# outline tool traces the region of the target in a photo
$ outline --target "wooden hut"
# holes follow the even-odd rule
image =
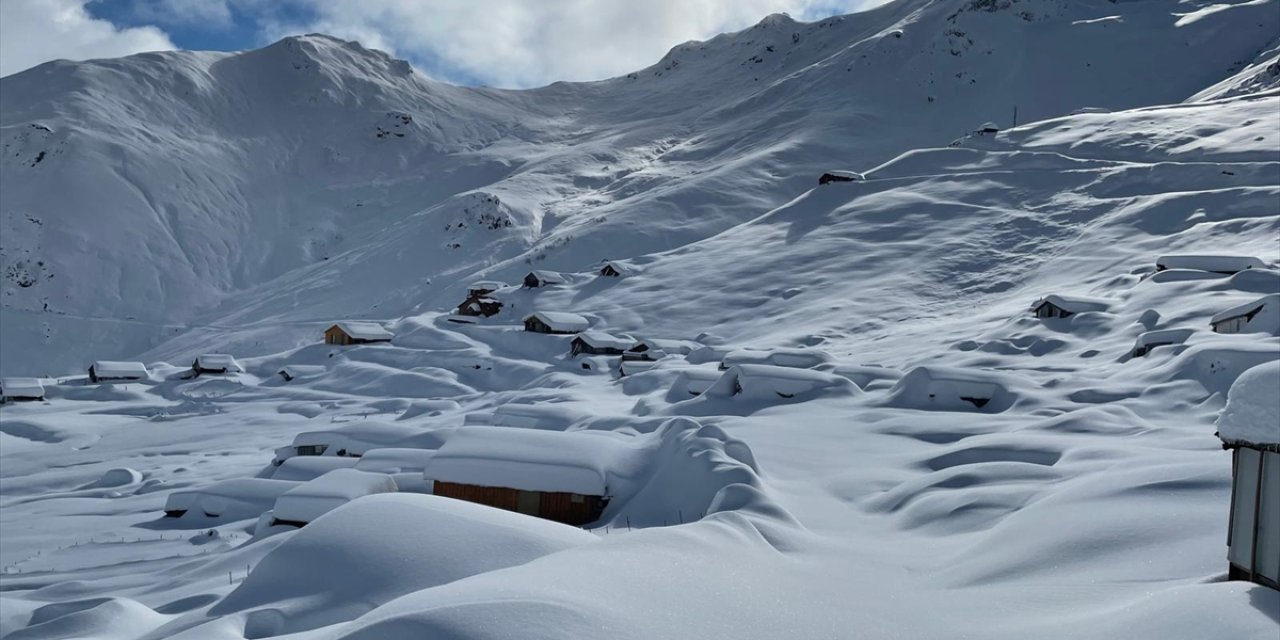
[[[620,355],[632,345],[632,340],[617,337],[602,331],[594,331],[588,330],[578,334],[570,343],[571,355],[576,356],[583,354],[596,355]]]
[[[223,374],[244,372],[233,356],[225,354],[201,354],[193,362],[192,371],[195,376],[203,374]]]
[[[379,324],[372,322],[345,321],[333,325],[324,332],[325,344],[342,345],[353,345],[388,342],[392,340],[394,335]]]
[[[599,519],[610,500],[609,470],[631,451],[620,434],[596,431],[571,432],[503,427],[467,426],[456,431],[427,463],[423,476],[433,481],[436,495],[468,501],[578,526],[586,525]]]
[[[468,288],[467,298],[486,296],[504,287],[504,283],[493,281],[482,281],[471,284]]]
[[[477,317],[490,317],[500,312],[503,307],[503,302],[482,294],[469,296],[456,310],[457,315]]]
[[[1218,421],[1218,434],[1225,448],[1232,451],[1232,491],[1227,539],[1228,551],[1228,579],[1246,580],[1280,590],[1280,396],[1275,392],[1280,386],[1280,361],[1273,361],[1248,369],[1230,388],[1226,405]]]
[[[543,270],[536,270],[527,274],[523,280],[523,285],[528,288],[538,288],[565,283],[562,275],[555,272]]]
[[[107,361],[95,361],[88,369],[89,380],[94,383],[124,381],[132,381],[145,380],[149,378],[149,373],[145,366],[139,362]]]
[[[563,312],[538,311],[524,317],[522,321],[526,331],[547,334],[561,334],[565,335],[578,333],[587,330],[591,323],[585,318],[576,314]]]
[[[1271,294],[1255,300],[1223,310],[1212,317],[1210,322],[1213,332],[1223,334],[1274,332],[1280,331],[1280,294]]]
[[[42,382],[36,378],[14,377],[0,379],[0,402],[16,402],[39,401],[44,400],[45,392]]]
[[[1089,298],[1052,294],[1036,300],[1031,309],[1036,318],[1065,318],[1088,311],[1106,311],[1110,306],[1105,301]]]
[[[598,272],[598,276],[611,277],[620,277],[625,273],[625,269],[619,264],[613,261],[605,260]]]
[[[866,179],[863,174],[851,171],[836,170],[827,172],[821,175],[819,179],[819,186],[834,182],[847,182],[862,181]]]

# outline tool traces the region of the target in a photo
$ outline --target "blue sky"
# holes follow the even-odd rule
[[[621,75],[654,63],[673,45],[751,26],[769,13],[786,12],[805,21],[854,11],[886,0],[0,0],[0,75],[7,75],[56,58],[80,59],[118,56],[141,51],[173,49],[240,50],[259,47],[291,34],[319,32],[357,41],[408,60],[430,76],[455,83],[509,87],[538,86],[559,80],[586,81]]]

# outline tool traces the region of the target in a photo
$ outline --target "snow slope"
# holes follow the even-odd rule
[[[1280,90],[1239,82],[1277,41],[1277,3],[906,2],[806,26],[773,16],[752,30],[678,48],[656,67],[608,82],[511,92],[444,87],[396,73],[394,61],[316,36],[241,55],[173,54],[38,68],[31,73],[80,73],[89,89],[101,70],[151,65],[158,75],[273,62],[280,51],[328,56],[350,68],[381,59],[356,82],[333,66],[300,64],[318,93],[263,82],[252,108],[220,90],[230,112],[337,117],[338,104],[432,98],[398,139],[394,125],[374,125],[373,141],[443,140],[441,162],[462,170],[481,157],[510,164],[485,197],[444,200],[511,214],[512,226],[454,231],[455,218],[406,204],[431,177],[352,167],[334,189],[365,189],[372,228],[320,261],[294,267],[290,234],[270,227],[275,219],[338,220],[336,192],[312,196],[301,174],[272,194],[309,203],[312,210],[232,211],[199,236],[231,246],[205,265],[209,298],[185,308],[167,289],[183,272],[154,274],[157,319],[41,345],[22,339],[26,319],[60,316],[5,307],[5,370],[25,375],[48,363],[47,401],[0,408],[0,635],[16,637],[391,639],[410,638],[737,638],[1273,638],[1280,624],[1280,591],[1224,579],[1230,462],[1214,427],[1236,379],[1280,362],[1280,335],[1211,333],[1213,314],[1279,291],[1280,221]],[[626,444],[627,454],[596,460],[614,495],[601,519],[583,531],[416,493],[424,473],[375,468],[389,460],[431,461],[458,433],[477,428],[617,432],[579,435]],[[305,481],[346,464],[334,452],[270,463],[299,433],[396,433],[391,451],[367,450],[354,467],[393,474],[401,493],[358,497],[296,531],[249,512],[163,518],[165,499],[240,478]],[[571,358],[568,337],[523,332],[519,319],[534,309],[581,313],[595,329],[687,345],[618,379],[615,358]],[[563,285],[501,291],[502,313],[464,325],[447,320],[471,280],[517,281],[531,266],[565,272]],[[88,385],[73,351],[107,335],[92,357],[143,356],[154,376],[134,384]],[[393,345],[321,345],[320,331],[340,317],[379,318],[397,335]],[[1254,256],[1265,266],[1232,275],[1154,265],[1166,254]],[[1067,318],[1035,319],[1028,306],[1048,294],[1107,301]],[[183,379],[192,354],[233,352],[244,373]],[[646,157],[628,145],[683,125],[680,142]],[[966,134],[1014,101],[1023,126]],[[1182,339],[1133,358],[1138,336],[1173,330]],[[905,89],[935,71],[937,112]],[[818,172],[848,166],[867,180],[816,186]],[[601,257],[628,259],[621,278],[594,276]],[[488,126],[517,102],[528,112],[504,130]],[[290,382],[276,375],[285,364],[313,367]],[[424,112],[457,125],[418,131]],[[317,138],[294,133],[296,157],[301,159]],[[121,313],[102,283],[102,314]],[[424,250],[457,240],[468,252]],[[163,82],[157,99],[180,100]]]
[[[447,86],[419,76],[403,61],[325,36],[292,37],[260,50],[235,54],[175,52],[82,63],[53,62],[0,80],[0,180],[0,231],[4,235],[0,370],[55,374],[98,359],[137,354],[178,336],[263,355],[309,341],[315,325],[351,317],[391,319],[460,302],[463,284],[477,274],[512,281],[530,264],[575,271],[603,258],[628,258],[687,245],[783,204],[831,168],[870,168],[909,149],[943,145],[988,120],[1009,124],[1016,106],[1021,122],[1064,114],[1082,107],[1117,109],[1180,101],[1227,77],[1274,43],[1280,20],[1271,2],[1218,3],[901,0],[872,11],[803,25],[778,14],[745,31],[678,46],[654,66],[614,80],[512,91]]]

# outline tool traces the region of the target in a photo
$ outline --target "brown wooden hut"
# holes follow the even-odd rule
[[[596,355],[622,355],[632,344],[631,340],[617,337],[601,331],[589,331],[580,332],[570,343],[571,355],[575,356],[583,354]]]
[[[477,316],[490,317],[500,312],[503,306],[501,301],[488,297],[484,294],[478,295],[470,295],[457,309],[455,314],[465,316]]]
[[[549,334],[574,334],[588,329],[591,323],[585,318],[574,313],[538,311],[527,316],[522,319],[526,331],[531,332]]]
[[[393,339],[394,335],[379,324],[372,322],[356,322],[348,321],[334,324],[324,332],[325,344],[342,345],[352,345],[389,342]]]
[[[504,427],[467,426],[457,431],[427,463],[424,475],[433,480],[435,494],[579,526],[597,521],[609,503],[608,468],[632,449],[622,442],[624,435],[602,432],[570,432]]]

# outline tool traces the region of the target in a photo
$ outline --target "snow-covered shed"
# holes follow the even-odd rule
[[[628,272],[625,266],[617,262],[608,260],[604,260],[597,272],[598,276],[613,277],[619,277]]]
[[[301,527],[330,511],[359,497],[397,491],[396,483],[390,475],[347,468],[332,470],[319,477],[303,483],[286,491],[275,500],[272,525],[289,525]]]
[[[345,321],[334,324],[324,332],[325,344],[348,345],[389,342],[394,338],[394,334],[376,322],[354,321]]]
[[[482,317],[490,317],[499,313],[504,306],[503,302],[494,298],[490,297],[486,294],[472,295],[456,308],[456,314],[461,316]]]
[[[548,311],[537,311],[526,316],[522,320],[526,331],[547,334],[560,334],[564,335],[573,334],[585,331],[590,328],[590,322],[582,316],[573,313]]]
[[[719,369],[726,370],[737,365],[750,364],[807,369],[817,367],[833,361],[832,356],[822,350],[807,348],[780,348],[771,350],[744,349],[730,352],[722,358]]]
[[[1165,329],[1145,332],[1137,337],[1131,353],[1131,357],[1144,357],[1153,349],[1157,347],[1184,343],[1193,333],[1193,329]]]
[[[493,281],[479,281],[468,286],[467,295],[468,298],[475,297],[483,297],[488,295],[505,287],[505,283]]]
[[[536,288],[560,284],[564,284],[564,277],[560,274],[556,272],[544,270],[536,270],[529,273],[524,277],[523,282],[524,286],[530,288]]]
[[[1266,263],[1257,257],[1247,256],[1217,255],[1168,255],[1158,257],[1156,263],[1156,271],[1162,271],[1172,269],[1183,269],[1201,271],[1231,275],[1246,270],[1267,267]]]
[[[895,406],[911,408],[948,411],[1003,411],[1012,405],[1016,399],[1016,395],[1012,390],[1014,382],[1010,374],[994,371],[930,365],[915,367],[902,377],[890,391],[890,402]]]
[[[441,436],[435,432],[403,424],[394,424],[371,420],[359,420],[330,429],[298,433],[290,445],[277,449],[274,463],[278,465],[294,456],[314,456],[321,455],[359,457],[371,449],[389,447],[435,448],[440,444]]]
[[[1233,482],[1227,541],[1230,579],[1251,581],[1280,590],[1280,391],[1280,360],[1273,360],[1253,367],[1241,374],[1229,389],[1227,402],[1217,422],[1218,434],[1224,447],[1232,451]]]
[[[765,364],[738,364],[730,367],[705,391],[705,395],[722,397],[737,396],[750,399],[761,399],[792,398],[821,391],[836,390],[855,393],[856,387],[850,380],[825,372]]]
[[[195,489],[174,491],[167,497],[164,509],[165,517],[182,517],[191,512],[193,517],[200,516],[230,520],[239,520],[256,517],[270,509],[276,498],[289,490],[299,486],[299,482],[273,479],[251,478],[237,478],[218,482]]]
[[[1280,294],[1270,294],[1249,302],[1226,309],[1214,315],[1210,321],[1213,332],[1224,334],[1249,333],[1270,333],[1274,335],[1280,334]]]
[[[38,378],[16,377],[0,378],[0,402],[23,401],[39,401],[44,399],[45,391],[42,383]]]
[[[691,367],[680,371],[672,384],[669,397],[673,402],[692,396],[699,396],[710,388],[723,376],[723,372],[710,369]]]
[[[436,450],[397,447],[371,449],[358,459],[354,468],[358,470],[389,474],[412,473],[423,473],[430,459],[436,454]]]
[[[622,355],[623,361],[653,361],[670,354],[687,355],[701,346],[695,342],[683,340],[646,338],[632,344]]]
[[[832,182],[845,182],[862,181],[866,179],[863,174],[851,171],[841,170],[833,170],[822,174],[819,179],[819,185],[825,185]]]
[[[112,361],[99,360],[94,362],[88,369],[89,378],[92,383],[119,381],[128,381],[145,380],[149,378],[149,373],[144,364],[140,362]]]
[[[290,364],[284,366],[276,373],[286,381],[291,381],[298,378],[314,377],[322,374],[327,370],[323,365],[312,365]]]
[[[196,375],[205,374],[222,374],[243,372],[243,368],[238,363],[233,356],[225,354],[203,354],[198,356],[193,362],[192,369]]]
[[[570,343],[571,353],[574,357],[581,354],[602,355],[620,355],[632,346],[633,340],[626,338],[621,338],[599,330],[587,330],[578,334]]]
[[[1079,313],[1106,311],[1110,306],[1108,302],[1101,299],[1054,294],[1050,294],[1038,300],[1030,307],[1036,318],[1066,318]]]
[[[587,431],[569,432],[497,427],[469,426],[458,430],[428,463],[424,476],[433,481],[435,495],[459,499],[579,526],[598,520],[610,500],[609,469],[631,450],[622,435],[609,432]]]

